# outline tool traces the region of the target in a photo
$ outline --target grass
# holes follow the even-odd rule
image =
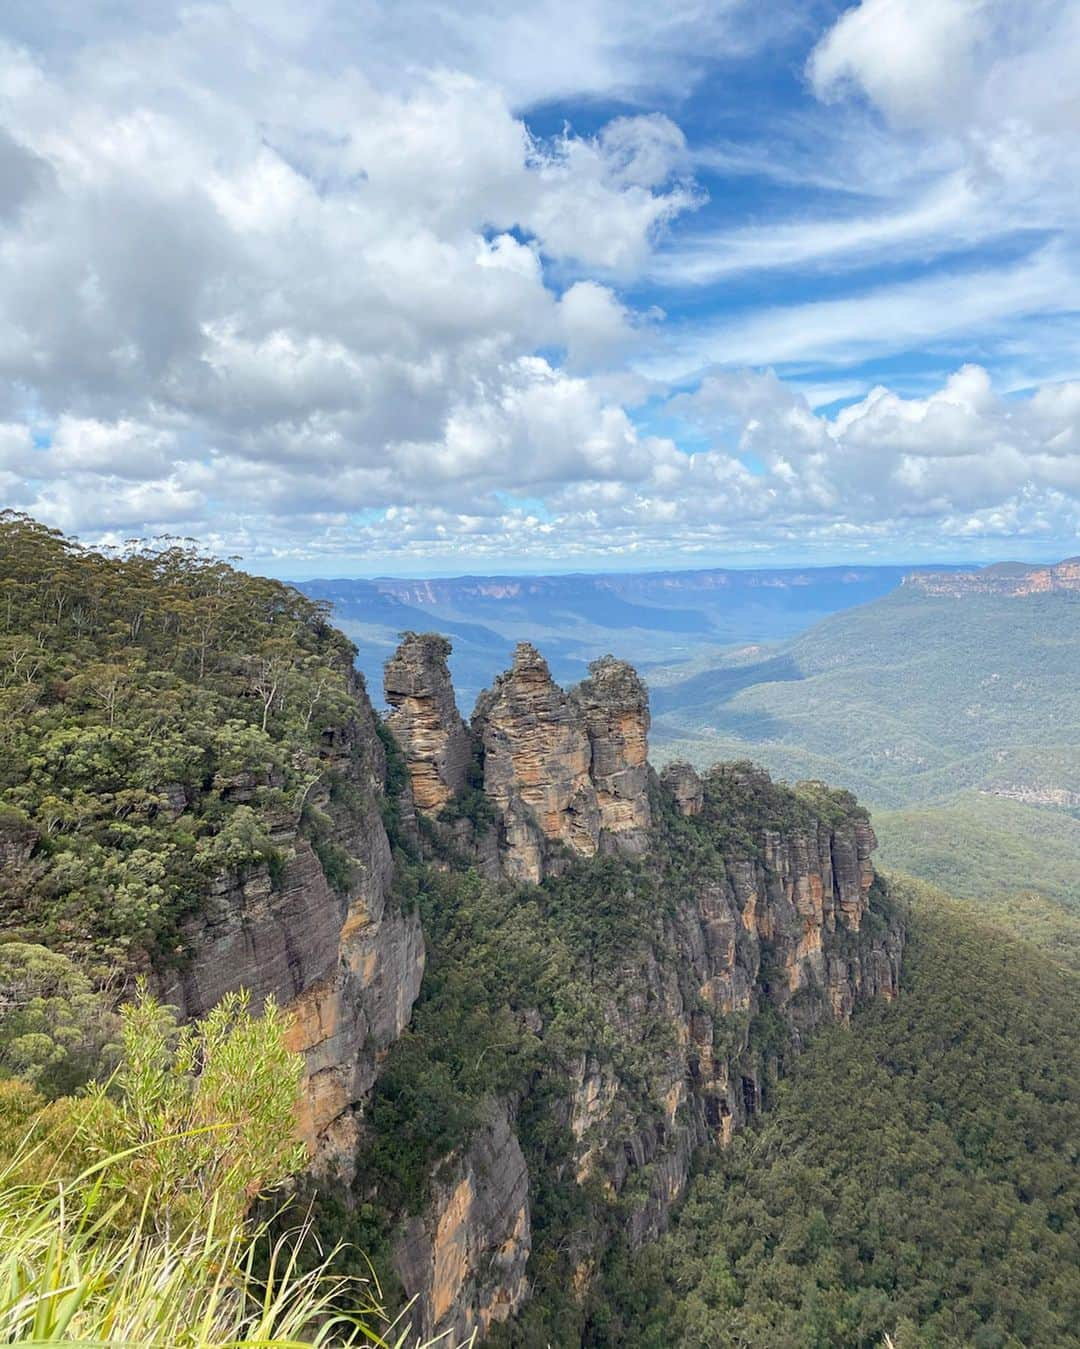
[[[117,1229],[120,1204],[109,1198],[108,1173],[123,1157],[109,1158],[88,1169],[70,1184],[54,1181],[22,1183],[32,1149],[24,1144],[0,1171],[0,1344],[133,1347],[150,1349],[329,1349],[333,1346],[384,1346],[388,1349],[423,1349],[413,1338],[405,1314],[392,1322],[380,1305],[377,1284],[329,1273],[336,1251],[321,1252],[312,1269],[303,1270],[301,1255],[313,1237],[304,1227],[276,1241],[266,1259],[263,1228],[223,1222],[213,1209],[204,1222],[170,1237],[160,1235],[145,1208],[128,1230]],[[437,1343],[452,1349],[445,1337]]]

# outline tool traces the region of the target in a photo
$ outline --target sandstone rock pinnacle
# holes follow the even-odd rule
[[[701,813],[704,799],[704,788],[701,778],[693,767],[688,763],[680,761],[673,761],[665,766],[660,775],[661,782],[670,791],[681,814],[690,818]]]
[[[647,738],[650,722],[647,688],[632,666],[609,655],[590,664],[588,677],[573,691],[572,700],[582,713],[591,745],[590,775],[597,794],[601,828],[617,850],[633,854],[645,851],[651,818],[648,794]]]
[[[472,754],[470,734],[457,708],[447,662],[451,644],[438,634],[407,633],[386,667],[384,678],[385,697],[392,710],[387,721],[402,749],[410,779],[414,803],[419,810],[436,812],[457,792],[465,787]]]

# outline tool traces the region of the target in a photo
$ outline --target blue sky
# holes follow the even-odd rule
[[[181,533],[282,576],[452,572],[1059,556],[1080,551],[1080,100],[1080,4],[1075,0],[861,0],[860,4],[550,0],[546,3],[349,0],[74,3],[14,0],[0,26],[0,498],[91,541]]]

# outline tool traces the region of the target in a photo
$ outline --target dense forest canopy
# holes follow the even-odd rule
[[[177,922],[213,873],[259,859],[274,862],[273,819],[295,812],[318,771],[315,754],[322,726],[347,714],[354,648],[327,621],[325,607],[278,582],[245,574],[180,539],[133,545],[114,554],[87,549],[26,517],[5,511],[0,517],[0,824],[7,864],[0,879],[0,926],[5,934],[75,955],[98,972],[141,964],[149,956],[178,955]]]

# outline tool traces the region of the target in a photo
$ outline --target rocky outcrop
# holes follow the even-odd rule
[[[40,839],[40,834],[19,811],[7,809],[0,809],[0,870],[11,873],[28,863]]]
[[[526,1268],[531,1241],[527,1167],[505,1106],[494,1102],[467,1151],[449,1166],[442,1166],[426,1214],[409,1219],[403,1228],[394,1251],[394,1266],[409,1299],[415,1299],[412,1332],[425,1340],[446,1334],[449,1345],[460,1344],[476,1330],[482,1338],[495,1323],[506,1320],[527,1296]]]
[[[514,1100],[489,1100],[480,1127],[430,1170],[427,1204],[419,1214],[397,1214],[392,1263],[413,1306],[415,1335],[484,1336],[528,1299],[533,1199],[551,1178],[518,1139],[517,1111],[537,1110],[534,1087],[553,1118],[541,1134],[570,1140],[559,1162],[559,1185],[583,1187],[575,1210],[587,1217],[565,1234],[571,1289],[584,1290],[616,1225],[635,1247],[658,1236],[683,1192],[697,1149],[721,1145],[761,1108],[776,1070],[778,1035],[790,1049],[821,1021],[846,1021],[860,1000],[897,992],[903,932],[874,906],[873,831],[852,800],[815,784],[799,798],[748,764],[724,766],[700,777],[686,765],[670,765],[659,779],[647,766],[648,703],[644,685],[629,666],[609,658],[595,663],[580,687],[564,692],[535,648],[521,644],[511,667],[478,702],[471,732],[458,717],[442,640],[409,635],[386,674],[391,723],[409,770],[396,825],[447,868],[464,856],[494,877],[536,882],[590,857],[616,885],[653,885],[644,924],[613,956],[565,973],[589,1008],[570,1040],[552,1010],[516,1006],[538,1048],[536,1075]],[[204,1013],[229,989],[246,985],[260,1001],[272,995],[293,1014],[292,1043],[308,1063],[303,1121],[318,1166],[349,1174],[364,1107],[382,1058],[408,1021],[425,963],[419,919],[395,903],[390,845],[383,823],[386,759],[371,707],[358,685],[353,717],[325,733],[322,771],[306,793],[304,820],[287,811],[273,828],[283,867],[222,876],[183,933],[193,955],[166,990],[190,1017]],[[272,784],[236,779],[216,786],[234,802]],[[328,847],[349,866],[331,868],[336,889],[319,859]],[[422,831],[409,824],[413,803],[428,819]]]
[[[658,1236],[683,1192],[698,1148],[722,1145],[763,1106],[782,1046],[794,1050],[821,1021],[847,1021],[861,999],[897,995],[904,934],[894,919],[874,909],[873,830],[851,797],[809,783],[801,796],[773,784],[765,772],[747,763],[722,766],[701,777],[687,764],[670,764],[658,779],[647,766],[648,703],[646,689],[632,668],[609,657],[594,664],[582,685],[564,692],[535,648],[521,643],[511,666],[478,701],[471,728],[483,771],[483,796],[496,821],[471,835],[474,861],[518,882],[537,882],[579,860],[606,853],[636,860],[627,877],[652,877],[658,900],[650,934],[622,950],[616,964],[590,965],[591,1011],[604,1026],[589,1049],[569,1056],[555,1050],[557,1090],[546,1089],[545,1108],[573,1143],[561,1183],[606,1196],[579,1227],[564,1234],[572,1288],[583,1290],[604,1249],[604,1223],[615,1221],[634,1247]],[[433,1168],[431,1204],[401,1228],[394,1261],[407,1293],[417,1298],[417,1332],[464,1335],[511,1314],[527,1294],[530,1194],[551,1181],[543,1162],[531,1176],[515,1136],[514,1111],[504,1103],[464,1149]],[[529,1028],[542,1044],[549,1030],[533,1008]]]
[[[342,891],[332,888],[297,814],[281,818],[271,839],[285,860],[281,876],[272,877],[266,864],[220,875],[182,933],[189,955],[181,969],[163,977],[163,995],[187,1017],[204,1016],[228,991],[248,988],[257,1007],[270,995],[292,1016],[291,1045],[306,1057],[307,1071],[301,1124],[318,1166],[349,1168],[355,1147],[356,1121],[383,1054],[404,1028],[420,988],[425,948],[417,914],[403,914],[391,897],[392,865],[390,846],[381,816],[386,766],[373,712],[361,683],[355,682],[353,718],[324,732],[324,772],[307,792],[304,807],[323,822],[323,841],[348,859],[350,881]]]
[[[573,690],[570,701],[582,717],[591,747],[590,777],[596,794],[601,840],[623,853],[633,855],[646,851],[651,817],[648,793],[648,733],[650,722],[647,688],[630,665],[608,656],[589,665],[589,677]]]
[[[654,940],[628,963],[604,1009],[609,1036],[617,1044],[638,1045],[667,1040],[668,1050],[634,1062],[638,1073],[645,1061],[645,1092],[622,1077],[617,1061],[587,1055],[570,1068],[573,1090],[565,1116],[576,1142],[575,1162],[579,1183],[598,1174],[613,1195],[624,1196],[623,1226],[633,1246],[655,1238],[665,1227],[673,1205],[685,1188],[693,1155],[700,1146],[721,1146],[761,1108],[771,1058],[751,1038],[753,1019],[767,1006],[779,1015],[795,1050],[809,1030],[823,1021],[847,1022],[859,1001],[898,994],[903,942],[900,925],[875,914],[872,931],[866,930],[873,880],[869,857],[874,835],[861,819],[830,827],[819,821],[789,834],[763,828],[754,855],[725,857],[721,872],[685,888],[669,917],[659,922]],[[697,810],[709,829],[707,800]]]
[[[384,685],[386,699],[392,710],[387,721],[403,751],[416,809],[434,813],[465,787],[473,750],[469,732],[457,708],[447,662],[451,644],[437,634],[407,633],[385,670]]]
[[[551,868],[558,844],[579,856],[590,857],[598,851],[600,815],[595,786],[590,778],[591,746],[582,716],[565,692],[552,679],[546,662],[530,643],[518,644],[511,670],[499,676],[491,690],[480,695],[473,718],[473,728],[482,744],[484,764],[484,792],[500,816],[500,841],[504,870],[514,879],[536,882]]]
[[[536,882],[564,866],[567,857],[591,857],[601,850],[639,855],[646,849],[650,812],[647,790],[647,735],[649,719],[646,689],[630,666],[608,657],[591,665],[589,678],[569,694],[554,683],[546,662],[531,644],[520,643],[511,666],[478,700],[471,725],[482,747],[484,793],[497,812],[501,868],[515,880]]]
[[[701,813],[704,797],[704,788],[700,776],[690,764],[682,761],[673,761],[666,765],[662,771],[660,777],[662,784],[671,794],[678,810],[684,817],[692,817]]]
[[[933,572],[915,573],[904,578],[902,585],[926,594],[956,598],[973,594],[984,594],[1015,598],[1036,594],[1064,592],[1080,592],[1080,558],[1071,558],[1052,565],[1004,563],[969,572]]]

